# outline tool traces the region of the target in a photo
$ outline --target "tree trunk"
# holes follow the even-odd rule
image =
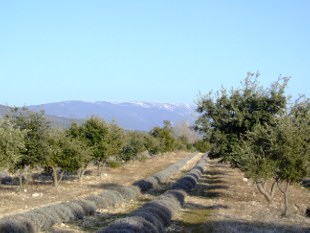
[[[58,176],[57,168],[56,167],[52,167],[52,172],[53,182],[53,186],[57,188],[59,185],[63,177],[64,173],[64,171],[61,171],[60,175]]]
[[[58,187],[58,181],[57,168],[53,167],[52,166],[52,171],[53,185],[54,187]]]
[[[24,188],[23,180],[23,176],[22,172],[20,172],[19,177],[19,191],[22,192]]]
[[[283,216],[287,217],[289,215],[288,200],[289,189],[290,181],[286,181],[286,185],[285,185],[284,189],[281,188],[278,182],[278,187],[281,192],[282,192],[284,196],[283,201],[284,199],[284,207]]]
[[[78,169],[78,173],[77,171],[78,175],[79,182],[82,182],[84,177],[84,175],[86,171],[87,170],[83,168],[79,168],[81,169]]]
[[[277,182],[278,181],[274,180],[271,187],[270,194],[272,197],[273,198],[274,198],[276,189],[277,187]]]
[[[273,184],[270,192],[269,192],[265,189],[265,185],[261,182],[256,182],[257,187],[259,191],[265,198],[268,202],[270,204],[274,203],[273,202],[274,194],[274,186]]]
[[[102,176],[102,171],[103,173],[102,169],[103,171],[103,163],[100,161],[98,161],[98,165],[97,170],[98,168],[97,173],[98,171],[98,176]]]

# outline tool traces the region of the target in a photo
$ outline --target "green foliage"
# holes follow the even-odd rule
[[[98,118],[93,117],[89,119],[85,122],[85,123],[80,126],[79,126],[75,123],[73,123],[68,131],[68,133],[71,137],[76,138],[85,142],[88,147],[91,148],[93,158],[98,161],[103,161],[107,158],[106,149],[106,145],[107,147],[105,140],[107,138],[108,132],[108,126],[105,122]]]
[[[32,168],[40,165],[43,160],[44,162],[45,153],[45,149],[48,132],[50,128],[49,123],[46,119],[44,112],[37,113],[29,111],[26,107],[21,109],[15,108],[7,117],[13,124],[15,128],[22,130],[26,130],[25,141],[25,150],[23,150],[21,158],[17,164],[16,163],[17,167],[22,169],[26,166],[30,166]]]
[[[119,160],[113,159],[109,159],[108,164],[109,167],[113,168],[117,168],[121,166],[121,162]]]
[[[210,151],[211,147],[210,143],[206,140],[205,139],[202,139],[195,141],[193,145],[193,147],[197,149],[198,151],[202,153],[206,153],[206,152]]]
[[[265,89],[257,84],[257,79],[252,80],[252,74],[245,80],[243,89],[231,90],[230,94],[224,89],[213,99],[210,94],[199,101],[197,111],[202,114],[198,119],[196,123],[196,130],[205,133],[206,138],[212,143],[212,150],[214,154],[220,155],[242,170],[249,177],[255,181],[259,190],[266,198],[271,203],[274,196],[275,185],[272,185],[270,192],[267,192],[264,185],[269,178],[274,179],[284,196],[285,216],[288,212],[288,188],[291,183],[298,182],[310,174],[310,100],[305,98],[298,100],[288,111],[286,107],[287,98],[284,94],[288,79],[280,79],[271,85],[270,89]],[[279,183],[285,183],[285,187],[281,189]]]
[[[190,151],[192,151],[194,149],[193,144],[189,142],[189,138],[184,135],[183,135],[181,136],[180,136],[176,138],[175,139],[175,148],[179,150]]]
[[[241,140],[239,144],[234,149],[234,154],[239,168],[244,172],[246,177],[250,177],[254,179],[255,182],[259,182],[267,180],[274,177],[277,166],[276,156],[274,153],[274,141],[277,136],[274,126],[266,125],[268,124],[262,125],[258,124],[251,132],[247,132],[246,136],[246,140]]]
[[[254,74],[248,74],[248,76],[244,82],[243,88],[239,89],[232,89],[229,94],[224,88],[213,98],[210,92],[208,96],[204,97],[199,100],[197,110],[201,115],[196,122],[195,130],[205,134],[205,137],[209,140],[212,145],[212,153],[216,155],[222,156],[236,166],[239,166],[238,159],[233,151],[238,145],[243,136],[249,131],[252,131],[258,123],[272,125],[274,124],[276,118],[285,112],[286,106],[286,98],[284,95],[284,90],[287,84],[288,79],[281,79],[271,85],[270,89],[264,89],[257,81],[258,73],[254,78]]]
[[[80,126],[75,123],[71,125],[67,132],[70,136],[79,140],[86,143],[86,144],[91,150],[92,157],[97,163],[99,176],[102,172],[102,168],[103,164],[107,162],[109,157],[114,156],[119,156],[123,148],[124,142],[124,130],[115,123],[108,124],[100,118],[92,117]]]
[[[18,128],[15,128],[13,124],[7,120],[3,120],[0,116],[0,168],[7,168],[12,171],[14,172],[14,169],[21,158],[23,150],[25,149],[25,143],[24,141],[27,131],[23,131]]]
[[[158,127],[154,127],[149,134],[159,141],[159,145],[158,152],[164,153],[165,152],[169,152],[173,151],[176,147],[175,139],[173,135],[173,130],[170,122],[168,121],[164,121],[164,127],[162,128]]]
[[[46,146],[46,155],[44,165],[49,168],[53,171],[53,176],[54,186],[58,186],[58,184],[62,178],[63,172],[74,172],[80,169],[84,169],[88,164],[91,159],[91,152],[89,148],[87,148],[85,144],[77,139],[66,136],[65,131],[55,130],[51,130],[49,133]],[[58,170],[61,170],[61,175],[62,176],[58,177]]]
[[[120,157],[122,160],[127,161],[137,158],[138,155],[147,150],[147,146],[146,134],[142,132],[135,131],[131,131],[126,133],[126,137],[125,138],[126,142],[122,150]]]
[[[59,130],[50,130],[49,135],[48,142],[46,150],[46,159],[45,165],[49,167],[58,167],[65,171],[74,172],[78,169],[88,164],[91,158],[91,151],[87,148],[85,144],[77,139],[66,136],[64,132]]]
[[[245,138],[238,147],[236,147],[235,153],[238,154],[239,162],[238,160],[239,166],[248,176],[253,178],[257,181],[261,179],[265,180],[269,178],[273,178],[278,181],[299,182],[309,174],[310,156],[310,147],[309,143],[310,139],[310,107],[309,100],[304,100],[293,105],[289,113],[277,119],[273,125],[257,125],[252,132],[248,132]]]
[[[148,151],[151,155],[153,155],[157,154],[161,152],[160,144],[160,140],[159,139],[154,137],[151,134],[147,134],[145,137],[145,146]]]

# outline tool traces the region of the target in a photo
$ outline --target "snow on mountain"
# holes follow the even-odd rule
[[[94,116],[100,117],[107,121],[115,120],[118,124],[126,129],[147,131],[156,126],[160,126],[164,120],[168,120],[175,124],[179,122],[185,121],[193,123],[195,119],[195,106],[184,104],[161,103],[138,101],[117,102],[99,101],[94,102],[76,101],[62,101],[64,102],[51,103],[39,105],[29,106],[30,109],[35,111],[44,110],[46,114],[61,117],[80,119],[85,119]]]

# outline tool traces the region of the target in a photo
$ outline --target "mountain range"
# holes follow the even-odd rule
[[[140,102],[136,101],[126,102],[115,102],[99,101],[95,102],[75,101],[62,101],[64,102],[59,102],[44,104],[27,106],[30,110],[35,111],[44,110],[49,121],[51,121],[53,126],[68,127],[74,121],[82,121],[92,116],[96,116],[101,118],[108,122],[114,121],[122,127],[128,130],[135,130],[148,131],[155,126],[161,126],[164,120],[167,120],[171,121],[173,125],[182,122],[186,122],[193,123],[195,119],[195,105],[163,103]],[[0,107],[0,114],[2,114],[10,108],[2,105]]]

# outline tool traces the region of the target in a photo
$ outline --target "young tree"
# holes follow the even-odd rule
[[[284,211],[283,215],[287,216],[289,212],[289,204],[288,197],[291,184],[299,182],[310,174],[310,100],[304,100],[293,105],[289,113],[277,119],[275,124],[271,126],[266,124],[257,126],[252,132],[248,132],[245,138],[236,150],[240,159],[240,167],[249,177],[253,178],[256,182],[262,186],[261,183],[269,178],[274,179],[273,192],[267,193],[263,188],[258,185],[259,189],[269,202],[272,202],[276,183],[284,197]]]
[[[22,156],[22,153],[25,148],[25,143],[24,141],[27,131],[23,131],[18,128],[15,128],[13,124],[7,120],[3,120],[0,116],[0,168],[10,169],[8,171],[15,172],[16,165],[20,160]]]
[[[75,125],[77,124],[72,124],[71,128],[68,130],[69,134],[73,137],[77,137],[81,140],[85,142],[91,149],[93,158],[96,162],[98,167],[98,175],[102,175],[103,166],[107,159],[113,155],[117,156],[121,153],[124,141],[123,137],[124,133],[122,128],[121,128],[115,123],[108,124],[100,118],[92,117],[80,126]]]
[[[310,175],[310,103],[310,99],[305,99],[295,103],[287,116],[280,119],[276,129],[279,133],[274,146],[275,158],[278,163],[275,179],[277,180],[279,189],[284,194],[284,211],[283,215],[286,216],[289,214],[289,204],[288,197],[291,184],[301,182],[302,180]],[[283,187],[279,184],[282,183]]]
[[[125,140],[126,142],[122,150],[121,157],[122,160],[126,161],[126,162],[135,158],[141,153],[147,150],[146,148],[146,144],[145,133],[136,131],[130,131],[126,133],[126,138]]]
[[[53,183],[54,187],[58,187],[58,186],[62,179],[65,172],[78,172],[79,179],[82,179],[83,174],[81,174],[88,164],[91,155],[90,150],[86,148],[84,144],[76,139],[66,136],[64,131],[60,130],[51,130],[47,141],[46,150],[45,166],[50,169],[51,169],[52,173]]]
[[[170,152],[174,150],[176,145],[175,143],[175,139],[173,135],[173,131],[172,126],[170,121],[164,121],[164,126],[163,128],[157,127],[155,127],[151,130],[150,135],[159,140],[160,147],[159,148],[159,152]]]
[[[16,129],[25,130],[26,134],[24,144],[25,142],[25,150],[23,150],[20,158],[18,162],[15,169],[20,171],[20,176],[21,178],[26,167],[30,169],[30,170],[36,166],[40,166],[42,162],[45,158],[45,148],[47,137],[48,131],[50,128],[49,122],[46,120],[45,115],[43,111],[39,113],[29,111],[27,108],[15,108],[12,112],[7,115],[7,119],[11,121]]]
[[[213,98],[212,93],[205,97],[202,97],[198,104],[197,111],[202,114],[196,122],[196,130],[204,134],[204,138],[210,142],[212,146],[211,151],[214,156],[220,156],[231,163],[232,166],[240,168],[249,177],[254,179],[259,190],[269,202],[272,202],[276,186],[275,181],[271,186],[270,190],[267,190],[266,182],[270,178],[274,176],[277,165],[273,157],[273,141],[267,138],[277,135],[274,129],[279,119],[286,111],[287,97],[283,94],[288,81],[287,78],[280,79],[274,83],[267,89],[262,87],[257,81],[258,75],[249,74],[245,80],[243,87],[238,89],[233,89],[228,93],[224,88]]]
[[[234,148],[239,144],[240,140],[248,131],[252,131],[257,124],[267,124],[272,125],[277,117],[285,112],[287,100],[284,91],[288,81],[287,78],[280,79],[271,85],[270,89],[265,89],[257,82],[258,74],[248,74],[241,89],[232,89],[229,94],[224,88],[213,97],[211,92],[206,96],[201,98],[198,103],[197,110],[201,115],[196,122],[195,129],[204,134],[204,138],[209,141],[212,145],[211,151],[214,156],[222,156],[225,160],[230,161],[233,165],[238,167],[238,160],[237,155],[233,153]]]

